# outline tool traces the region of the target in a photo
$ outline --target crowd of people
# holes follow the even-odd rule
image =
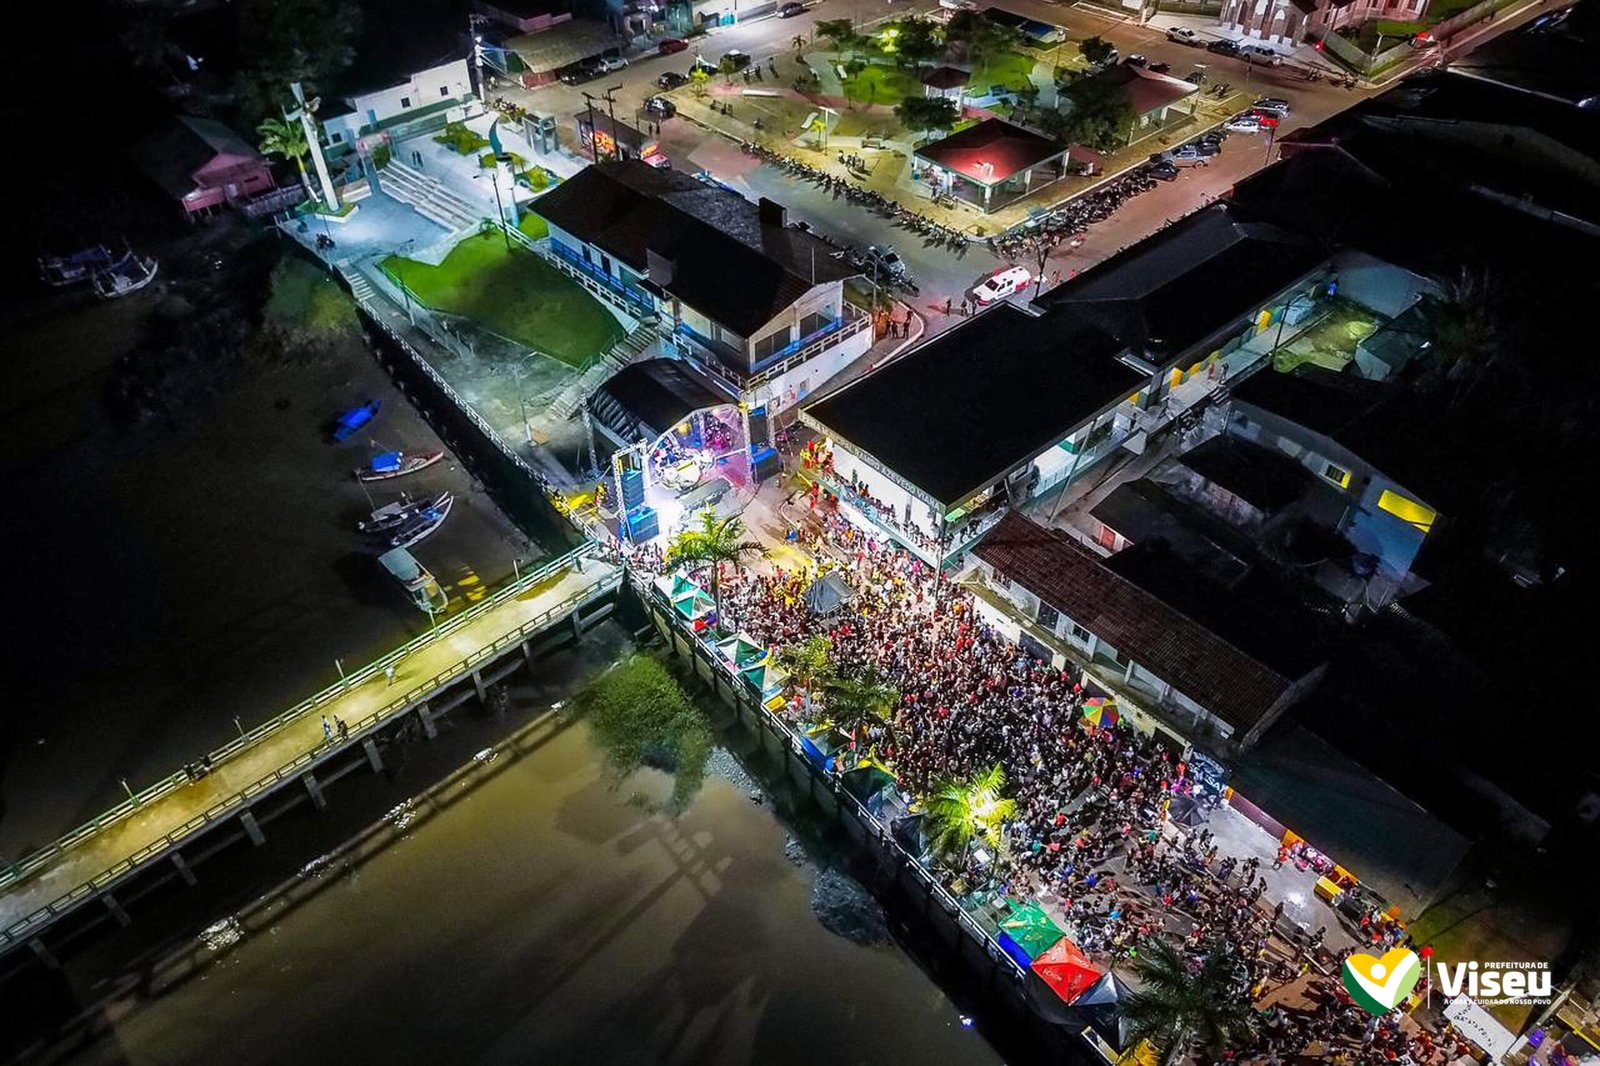
[[[808,552],[816,565],[802,572],[767,566],[722,575],[724,625],[775,649],[816,636],[827,637],[834,671],[891,686],[897,697],[892,715],[859,733],[840,765],[867,757],[890,768],[907,796],[927,796],[944,782],[968,780],[998,763],[1017,808],[997,847],[972,847],[948,879],[957,890],[1048,901],[1076,945],[1106,962],[1131,957],[1149,936],[1167,936],[1196,956],[1222,941],[1235,947],[1241,960],[1240,993],[1260,1003],[1273,991],[1299,981],[1312,1008],[1273,1005],[1264,1015],[1256,1045],[1236,1052],[1239,1061],[1274,1066],[1315,1046],[1349,1063],[1442,1065],[1456,1056],[1454,1040],[1403,1034],[1397,1024],[1365,1015],[1327,974],[1337,972],[1338,956],[1324,948],[1325,929],[1294,937],[1278,930],[1284,907],[1267,899],[1260,859],[1225,857],[1207,829],[1179,831],[1165,819],[1170,799],[1196,790],[1185,764],[1168,747],[1124,725],[1102,728],[1084,723],[1083,704],[1095,692],[1077,668],[1060,669],[1019,649],[980,621],[970,591],[940,576],[918,557],[853,525],[835,511],[794,508],[807,519],[790,530],[789,541]],[[811,612],[803,594],[820,569],[841,569],[856,597],[845,609],[823,617]],[[659,554],[634,563],[658,568]]]

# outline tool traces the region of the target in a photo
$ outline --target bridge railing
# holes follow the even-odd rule
[[[462,613],[448,619],[386,655],[349,674],[309,698],[209,753],[212,764],[220,763],[303,716],[313,712],[420,649],[468,625],[494,607],[540,583],[595,550],[594,543],[582,545],[528,573]],[[180,771],[154,784],[0,872],[0,892],[23,879],[73,847],[189,782],[189,777]]]
[[[164,854],[200,830],[244,807],[255,797],[272,791],[288,780],[297,777],[331,751],[318,747],[301,753],[160,836],[0,932],[0,946],[11,946],[149,861]],[[509,633],[479,647],[350,726],[350,736],[358,738],[415,707],[428,696],[506,649],[520,644],[599,593],[602,587],[621,583],[622,570],[610,569]],[[587,546],[522,579],[427,635],[428,641],[415,641],[348,677],[328,691],[347,691],[409,652],[468,624],[468,619],[549,577],[554,568],[574,561]],[[227,747],[235,752],[328,700],[324,692]],[[190,780],[182,772],[168,779],[169,792]],[[52,858],[62,853],[53,847],[36,854]]]

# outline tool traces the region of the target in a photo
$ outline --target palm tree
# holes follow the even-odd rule
[[[778,666],[788,672],[808,701],[813,690],[825,686],[833,676],[832,647],[831,641],[827,636],[817,635],[800,642],[786,645],[778,649],[774,657]]]
[[[720,626],[723,616],[720,594],[720,568],[725,563],[739,565],[747,555],[766,555],[766,549],[756,542],[746,538],[746,528],[741,518],[736,515],[721,519],[713,508],[708,507],[702,512],[700,527],[684,529],[674,536],[665,554],[665,561],[668,566],[687,565],[691,568],[709,567],[712,594]]]
[[[874,724],[888,725],[899,697],[898,690],[882,681],[875,671],[869,670],[855,676],[835,676],[825,683],[825,708],[828,719],[834,727],[848,734],[853,741],[859,742],[862,734]]]
[[[286,159],[293,159],[297,165],[301,182],[315,202],[320,199],[309,178],[305,162],[309,148],[302,123],[284,118],[267,118],[256,129],[261,138],[259,147],[263,154],[280,156]]]
[[[981,838],[998,847],[1001,826],[1015,815],[1015,801],[1001,794],[1006,782],[1004,770],[998,763],[966,781],[948,780],[940,784],[926,803],[925,831],[934,850],[950,859],[963,860],[974,839]]]
[[[1233,945],[1221,940],[1211,943],[1199,968],[1192,968],[1180,950],[1164,937],[1157,936],[1143,943],[1135,968],[1142,985],[1125,1000],[1120,1013],[1129,1024],[1132,1041],[1147,1040],[1163,1055],[1163,1062],[1169,1066],[1196,1049],[1218,1060],[1227,1048],[1237,1046],[1251,1036],[1258,1022],[1240,976],[1242,963]]]

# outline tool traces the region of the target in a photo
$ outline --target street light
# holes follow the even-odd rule
[[[416,323],[413,308],[409,295],[409,289],[403,275],[403,264],[406,260],[404,253],[414,249],[416,238],[408,238],[397,246],[396,252],[401,254],[396,254],[396,277],[399,282],[409,320],[414,327]]]

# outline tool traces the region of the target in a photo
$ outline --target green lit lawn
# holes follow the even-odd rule
[[[848,77],[843,82],[844,91],[847,98],[857,103],[895,105],[909,96],[923,96],[923,87],[918,79],[908,72],[892,66],[870,64],[859,73]]]
[[[1037,59],[1036,55],[1014,52],[1004,52],[989,59],[973,71],[969,85],[974,92],[986,92],[991,86],[1003,84],[1011,92],[1020,91],[1030,84],[1030,76]]]
[[[526,236],[534,240],[538,240],[548,236],[548,225],[542,217],[534,213],[525,211],[519,220],[517,228]]]
[[[400,277],[416,297],[427,306],[476,320],[485,328],[575,366],[620,340],[624,333],[614,317],[589,293],[535,254],[515,245],[508,251],[502,234],[492,231],[462,240],[438,267],[391,255],[382,265],[392,275]]]

